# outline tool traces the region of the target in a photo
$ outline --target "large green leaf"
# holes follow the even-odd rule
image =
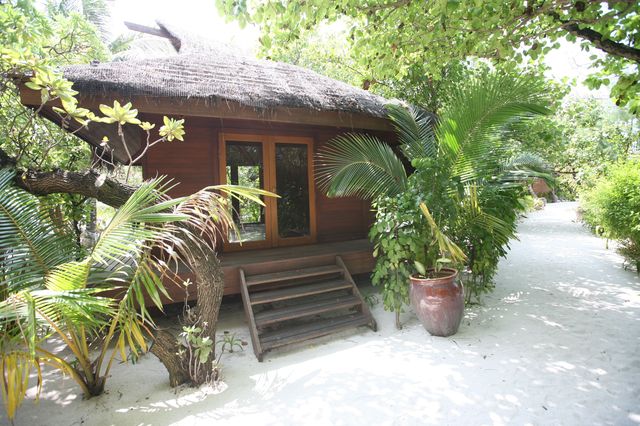
[[[353,196],[368,199],[374,199],[380,196],[398,194],[405,190],[407,186],[407,175],[402,162],[387,143],[371,136],[351,133],[334,138],[327,146],[321,148],[316,158],[316,175],[319,186],[330,196]]]
[[[546,114],[550,112],[546,105],[546,96],[539,81],[533,78],[525,77],[517,78],[507,74],[490,73],[480,77],[475,77],[460,86],[452,93],[448,105],[441,118],[436,134],[442,153],[441,160],[450,162],[454,174],[464,182],[485,178],[495,170],[496,164],[495,160],[499,157],[502,149],[499,131],[508,123],[515,120],[524,120],[540,114]]]
[[[2,286],[10,293],[29,288],[38,287],[49,272],[57,266],[68,261],[74,260],[77,254],[77,248],[71,236],[56,228],[46,214],[41,209],[37,198],[13,185],[15,173],[12,169],[5,168],[0,170],[0,262]]]
[[[389,117],[392,121],[404,154],[409,159],[415,159],[435,156],[437,152],[437,146],[434,133],[435,117],[422,110],[411,106],[407,107],[400,105],[390,104],[386,106]]]

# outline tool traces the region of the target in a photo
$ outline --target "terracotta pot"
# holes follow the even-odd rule
[[[458,271],[448,268],[442,268],[435,278],[420,278],[414,275],[410,276],[410,300],[414,310],[425,328],[431,335],[444,337],[452,335],[457,332],[463,316],[464,306],[464,295],[463,286],[456,280]],[[429,273],[434,271],[429,269]]]

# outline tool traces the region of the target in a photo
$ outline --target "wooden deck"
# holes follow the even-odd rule
[[[332,260],[339,255],[343,260],[351,274],[356,274],[369,272],[373,269],[374,261],[372,254],[373,249],[371,244],[366,238],[341,242],[324,243],[301,246],[252,250],[223,254],[221,258],[225,279],[225,294],[240,294],[240,281],[239,268],[241,267],[249,274],[261,274],[276,273],[288,269],[293,265],[312,267],[325,262],[329,259]]]
[[[225,295],[240,294],[240,279],[239,268],[243,268],[248,275],[276,273],[290,269],[294,266],[303,267],[313,267],[333,262],[336,256],[340,256],[351,274],[366,273],[372,271],[374,266],[373,249],[372,245],[366,238],[341,242],[323,243],[311,245],[241,251],[221,254],[221,259],[225,280]],[[185,288],[170,282],[165,282],[166,288],[170,298],[162,297],[163,303],[167,304],[185,302]],[[195,282],[194,274],[183,269],[179,274],[179,279]],[[188,300],[195,300],[198,292],[193,288],[189,288]],[[146,300],[151,304],[151,299],[145,295]]]

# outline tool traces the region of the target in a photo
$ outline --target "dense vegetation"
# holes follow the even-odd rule
[[[583,213],[585,222],[595,231],[608,238],[616,239],[620,241],[619,251],[640,274],[640,160],[633,159],[628,161],[623,161],[610,167],[607,173],[602,175],[595,183],[593,187],[583,193],[582,200]]]
[[[522,200],[528,180],[534,177],[547,177],[537,158],[531,155],[510,158],[503,138],[498,137],[502,127],[515,121],[525,121],[535,115],[549,113],[542,83],[534,77],[520,77],[495,72],[480,74],[457,87],[456,91],[450,94],[448,105],[437,120],[421,110],[389,105],[388,110],[397,132],[402,157],[398,157],[386,143],[371,136],[352,134],[338,138],[320,151],[317,164],[320,182],[330,196],[358,196],[372,200],[378,215],[369,235],[375,244],[376,266],[372,276],[373,284],[382,287],[385,307],[398,313],[407,301],[409,275],[415,271],[414,264],[437,268],[439,262],[450,262],[455,257],[468,274],[465,279],[469,299],[489,290],[500,258],[505,255],[509,240],[514,237],[518,214],[524,207]],[[402,161],[412,164],[414,171],[408,175]]]
[[[318,30],[331,25],[344,30],[344,39],[348,41],[351,61],[345,64],[356,67],[362,83],[394,84],[407,78],[420,84],[426,79],[436,83],[446,77],[447,68],[451,61],[465,60],[470,57],[481,58],[514,68],[523,62],[537,61],[553,49],[559,48],[564,40],[579,43],[583,49],[592,53],[591,60],[593,71],[586,83],[593,87],[613,82],[611,93],[617,105],[627,105],[633,113],[640,112],[640,90],[639,77],[640,49],[635,48],[639,38],[640,3],[633,1],[577,1],[555,0],[546,1],[502,0],[469,1],[439,0],[430,2],[345,0],[337,3],[330,0],[289,1],[217,0],[220,10],[242,23],[257,23],[262,30],[261,45],[266,56],[276,57],[300,43],[312,44]]]
[[[278,1],[218,0],[221,9],[232,18],[261,25],[262,55],[304,66],[386,96],[405,99],[420,108],[389,107],[402,147],[396,152],[383,142],[363,135],[347,135],[320,154],[320,178],[330,196],[355,195],[372,200],[377,219],[370,232],[378,258],[372,281],[383,288],[385,307],[399,312],[407,298],[407,277],[420,265],[436,268],[450,262],[463,269],[469,298],[490,290],[499,259],[506,254],[533,177],[556,181],[555,194],[562,199],[582,199],[585,222],[597,233],[620,241],[620,252],[640,271],[640,162],[632,156],[639,149],[640,75],[639,71],[640,5],[634,1],[451,1]],[[75,91],[58,69],[64,65],[109,59],[127,47],[128,36],[106,41],[107,3],[101,0],[36,2],[19,0],[0,2],[0,386],[10,419],[26,394],[30,372],[38,376],[43,363],[69,374],[89,397],[103,391],[113,360],[134,358],[148,349],[150,341],[169,371],[171,385],[204,383],[215,374],[216,324],[223,283],[215,250],[216,220],[234,228],[223,192],[238,197],[250,221],[260,220],[257,192],[227,187],[209,188],[182,199],[168,199],[163,180],[132,184],[125,173],[102,167],[84,142],[20,104],[18,83],[39,91],[44,101],[60,101],[57,111],[64,123],[107,123],[118,127],[139,126],[152,144],[183,140],[183,120],[167,118],[159,128],[139,120],[133,105],[105,104],[99,113],[79,107]],[[164,279],[174,271],[178,259],[190,265],[198,278],[201,300],[188,317],[181,337],[155,331],[142,294],[160,307]],[[593,99],[564,100],[568,85],[547,80],[541,60],[550,50],[561,47],[563,37],[591,51],[592,73],[585,82],[592,88],[609,83],[615,108]],[[30,184],[40,177],[70,179],[74,189],[30,193]],[[103,199],[117,210],[99,235],[95,235],[95,201]],[[56,335],[73,355],[65,357],[46,351],[46,339]],[[106,198],[94,188],[113,191]],[[239,183],[250,182],[248,169]]]
[[[161,126],[141,121],[131,104],[100,105],[98,113],[81,107],[70,82],[63,77],[59,66],[103,57],[108,53],[95,28],[84,16],[51,4],[43,12],[28,0],[0,6],[0,375],[0,388],[9,419],[13,418],[28,389],[31,374],[37,375],[38,393],[42,386],[41,367],[47,364],[74,378],[87,398],[102,393],[113,362],[119,356],[122,363],[147,351],[154,340],[152,351],[168,369],[171,385],[205,383],[216,377],[215,339],[217,318],[224,284],[215,246],[221,228],[235,230],[227,202],[230,197],[247,198],[260,204],[259,191],[230,186],[208,187],[188,197],[172,199],[166,193],[171,184],[160,179],[136,185],[129,180],[131,165],[120,174],[112,161],[91,152],[87,145],[65,129],[72,120],[84,127],[96,122],[114,126],[124,147],[128,145],[123,128],[135,125],[148,135],[142,153],[155,144],[183,141],[184,121],[165,117]],[[182,284],[175,276],[180,263],[189,266],[198,279],[200,300],[183,320],[189,332],[188,339],[155,329],[145,304],[150,303],[162,309],[161,296],[168,297],[163,284],[167,280]],[[81,241],[82,228],[94,221],[89,217],[96,199],[118,209],[95,241]],[[31,109],[19,103],[19,84],[40,92],[43,105],[50,100],[63,125],[56,127],[39,116],[42,107]],[[47,339],[55,335],[73,355],[68,358],[46,350]],[[104,138],[100,149],[107,153],[114,141]],[[134,165],[140,158],[133,158],[127,149],[128,164]]]

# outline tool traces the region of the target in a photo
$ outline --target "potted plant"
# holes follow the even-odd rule
[[[432,238],[431,249],[426,251],[425,260],[432,267],[426,268],[424,263],[418,261],[414,262],[417,272],[410,276],[410,289],[409,294],[412,307],[425,328],[431,335],[444,337],[452,335],[457,332],[463,316],[464,308],[464,294],[463,287],[458,278],[458,270],[453,267],[443,267],[447,265],[454,265],[464,261],[466,256],[459,247],[448,238],[439,228],[425,204],[421,202],[420,209],[426,219]]]
[[[540,168],[539,158],[531,155],[510,157],[502,131],[506,125],[540,114],[548,114],[544,85],[536,76],[506,74],[495,72],[482,72],[456,84],[438,118],[418,108],[392,104],[387,106],[389,117],[396,130],[397,139],[388,144],[373,136],[349,133],[339,136],[320,149],[316,157],[316,176],[318,184],[329,197],[357,197],[370,200],[377,217],[369,232],[376,262],[372,275],[372,284],[381,288],[384,308],[396,313],[396,327],[401,329],[400,314],[405,304],[409,302],[409,279],[414,270],[414,260],[422,260],[439,274],[443,273],[444,258],[458,262],[446,245],[440,250],[438,239],[430,238],[418,208],[421,202],[432,209],[433,219],[441,226],[429,229],[433,236],[443,234],[432,229],[442,229],[449,236],[441,241],[456,242],[469,255],[464,265],[469,272],[468,294],[477,294],[492,287],[491,281],[500,257],[506,254],[509,240],[514,237],[518,213],[528,180],[537,177],[551,178],[549,174]]]

